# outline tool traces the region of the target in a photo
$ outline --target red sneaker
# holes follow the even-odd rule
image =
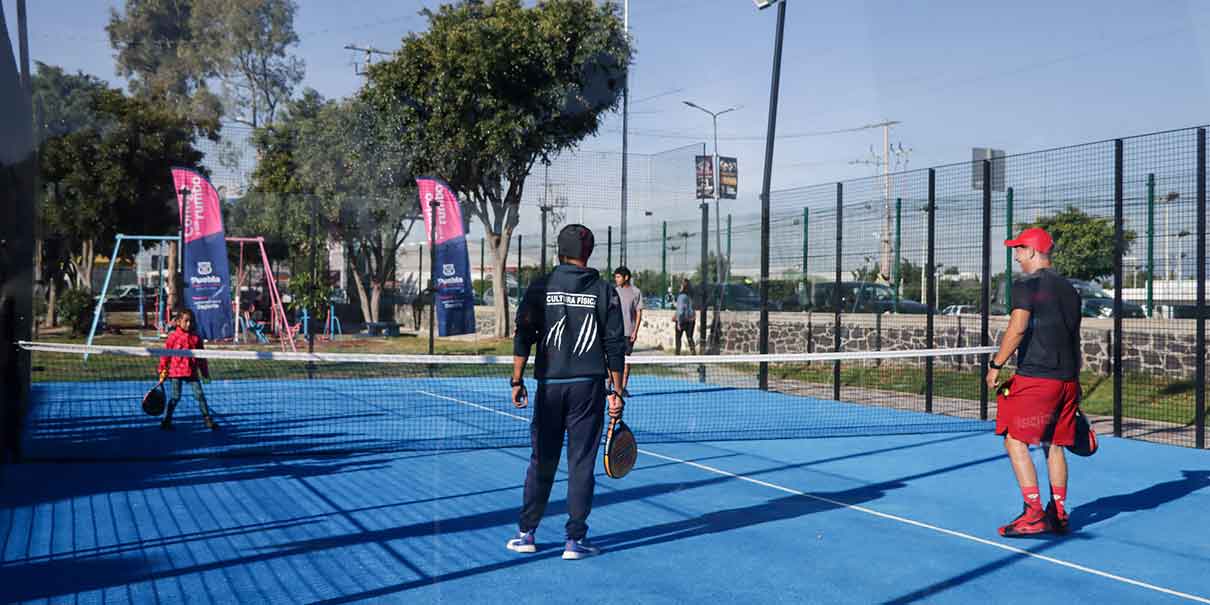
[[[1058,504],[1052,499],[1048,504],[1045,510],[1046,521],[1052,531],[1057,534],[1065,534],[1069,532],[1068,515],[1065,509],[1062,505]]]
[[[1023,504],[1023,513],[1006,525],[999,528],[999,535],[1006,537],[1015,537],[1040,534],[1049,531],[1046,514],[1041,508],[1032,508],[1027,505]]]

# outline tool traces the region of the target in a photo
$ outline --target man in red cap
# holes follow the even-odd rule
[[[985,380],[991,389],[999,389],[996,434],[1005,436],[1005,446],[1024,500],[1024,512],[999,530],[1000,535],[1008,537],[1023,536],[1047,532],[1066,533],[1068,520],[1065,504],[1068,474],[1063,448],[1074,443],[1075,419],[1080,396],[1078,377],[1081,363],[1080,331],[1081,297],[1065,278],[1052,269],[1050,256],[1054,245],[1051,236],[1042,228],[1028,228],[1016,238],[1004,241],[1025,275],[1012,285],[1012,308],[1009,323],[1002,336],[998,352],[990,360]],[[1037,473],[1029,452],[1029,445],[1041,445],[1046,453],[1051,499],[1044,509],[1040,498]],[[1017,352],[1015,376],[1003,384],[998,384],[998,372],[1010,359]]]

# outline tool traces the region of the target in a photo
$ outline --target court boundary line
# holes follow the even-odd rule
[[[640,453],[671,462],[683,464],[693,468],[789,494],[814,500],[879,518],[912,526],[991,547],[1095,576],[1199,603],[1210,605],[1210,598],[1182,592],[1053,557],[1036,553],[1017,547],[908,518],[825,497],[696,462],[639,448]],[[528,418],[508,412],[494,409],[483,405],[425,391],[416,391],[426,395],[462,404],[501,415],[528,422]]]

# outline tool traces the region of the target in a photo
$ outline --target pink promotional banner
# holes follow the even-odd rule
[[[463,224],[460,207],[456,196],[445,182],[439,179],[426,177],[416,178],[425,225],[426,236],[430,245],[434,244],[432,240],[432,203],[435,199],[438,203],[436,210],[437,219],[436,244],[440,244],[455,238],[464,237]]]
[[[182,248],[182,275],[185,283],[184,302],[194,313],[198,334],[208,340],[231,338],[234,333],[231,284],[219,195],[211,183],[196,171],[185,168],[173,168],[172,172],[181,220]]]
[[[223,232],[220,198],[216,190],[210,182],[200,174],[190,169],[182,168],[172,168],[171,172],[173,177],[185,242],[190,242],[200,238]]]
[[[439,336],[447,336],[472,333],[476,330],[474,316],[474,292],[472,286],[468,252],[460,207],[456,195],[444,181],[435,178],[419,177],[417,183],[420,203],[423,210],[427,238],[434,256],[429,286],[435,290],[434,303]]]

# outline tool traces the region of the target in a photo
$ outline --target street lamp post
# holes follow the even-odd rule
[[[714,322],[714,329],[713,333],[715,338],[719,337],[718,330],[720,326],[720,312],[723,301],[725,282],[722,255],[720,213],[719,169],[720,165],[718,151],[717,126],[717,120],[719,116],[735,110],[739,107],[732,107],[716,112],[711,111],[686,99],[683,103],[688,106],[699,110],[711,116],[713,125],[714,154],[713,159],[713,185],[715,208],[716,245],[716,277],[718,284],[718,296],[715,307]]]
[[[770,232],[770,193],[778,100],[786,4],[785,0],[754,0],[758,9],[764,9],[777,3],[777,13],[768,120],[761,197],[761,250],[759,348],[760,354],[768,354],[769,337],[768,320]],[[759,367],[759,389],[768,390],[768,363],[762,362]]]

